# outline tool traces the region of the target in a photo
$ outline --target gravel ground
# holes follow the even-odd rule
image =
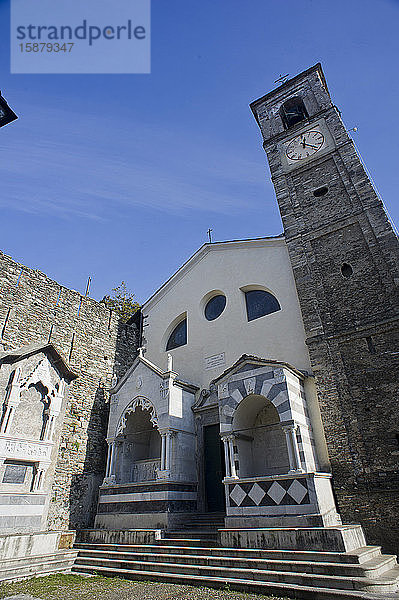
[[[53,575],[35,578],[20,582],[0,584],[0,597],[4,600],[130,600],[288,600],[288,599],[229,591],[228,588],[222,590],[152,582],[137,582],[116,578],[88,577],[72,575]]]

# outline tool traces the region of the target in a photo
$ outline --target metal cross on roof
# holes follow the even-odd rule
[[[289,74],[283,75],[280,74],[279,78],[274,81],[274,83],[280,83],[282,84],[286,82],[289,76]]]

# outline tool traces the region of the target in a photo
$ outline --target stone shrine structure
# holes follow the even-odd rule
[[[66,401],[66,388],[76,377],[52,345],[33,344],[18,350],[0,352],[0,359],[2,366],[0,373],[1,389],[6,389],[0,428],[0,479],[1,483],[0,506],[0,523],[2,533],[20,531],[45,530],[49,504],[52,478],[59,449],[58,447]]]

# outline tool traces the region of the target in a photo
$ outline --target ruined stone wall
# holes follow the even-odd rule
[[[41,272],[19,264],[0,252],[0,336],[4,349],[13,349],[33,343],[50,341],[63,355],[78,377],[70,386],[51,495],[48,523],[48,528],[59,529],[86,527],[93,524],[99,486],[104,476],[106,453],[105,439],[108,414],[107,391],[114,371],[119,378],[132,363],[137,350],[137,331],[135,327],[122,324],[116,314],[108,309],[101,303],[61,286]]]

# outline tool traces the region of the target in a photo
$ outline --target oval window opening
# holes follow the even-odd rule
[[[328,192],[328,187],[324,186],[314,190],[313,195],[316,197],[321,197],[327,194]]]
[[[349,264],[345,263],[344,263],[341,268],[342,277],[349,278],[353,275],[353,270],[351,266]]]
[[[223,295],[217,295],[210,299],[207,303],[205,307],[205,316],[208,321],[216,320],[223,312],[226,305],[226,297]]]

